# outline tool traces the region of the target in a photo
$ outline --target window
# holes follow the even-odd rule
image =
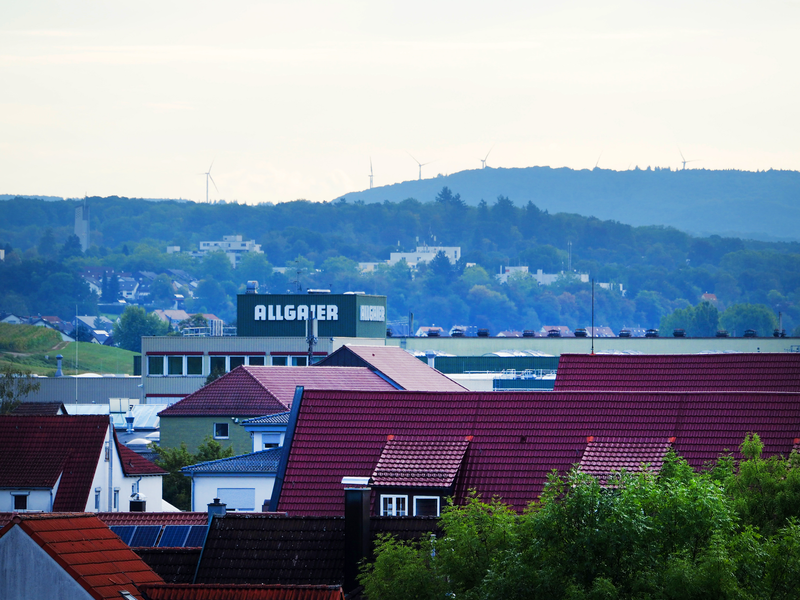
[[[414,516],[433,516],[438,517],[440,508],[440,498],[436,496],[431,497],[419,496],[414,496]]]
[[[275,366],[286,366],[287,364],[287,357],[285,356],[273,356],[272,359],[272,365]]]
[[[229,439],[229,423],[214,423],[214,439]]]
[[[292,357],[292,366],[307,366],[307,357],[305,356],[299,356],[295,357]]]
[[[407,516],[407,496],[383,495],[381,497],[381,516]]]
[[[202,356],[187,356],[187,375],[202,375],[203,373],[202,366],[203,368],[203,360]]]
[[[210,359],[210,368],[211,372],[226,372],[226,357],[222,356],[212,356]]]
[[[250,511],[255,511],[255,488],[217,488],[217,496],[221,501],[227,505],[227,510]]]
[[[261,439],[264,449],[268,449],[278,447],[280,446],[281,438],[281,434],[277,433],[278,434],[263,433]]]
[[[230,364],[229,369],[231,371],[240,366],[245,364],[245,356],[231,356],[229,359]]]
[[[14,508],[15,511],[23,511],[28,509],[28,494],[26,493],[24,494],[13,494]]]
[[[167,356],[168,375],[183,375],[183,356]]]
[[[118,511],[119,509],[119,488],[115,488],[113,494],[113,510]]]
[[[148,375],[164,375],[164,356],[148,356]]]
[[[265,357],[263,356],[251,356],[249,359],[249,365],[256,366],[264,366],[265,364]]]
[[[100,509],[100,502],[101,488],[97,487],[96,489],[95,487],[95,510],[99,511]]]

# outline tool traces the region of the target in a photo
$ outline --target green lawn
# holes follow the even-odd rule
[[[138,354],[118,348],[89,343],[64,343],[57,332],[41,327],[0,324],[0,368],[10,363],[17,368],[41,375],[53,376],[56,370],[56,355],[63,355],[62,368],[64,375],[74,375],[76,371],[76,345],[77,347],[77,373],[91,372],[101,374],[133,374],[133,357]]]

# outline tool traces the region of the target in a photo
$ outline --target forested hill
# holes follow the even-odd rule
[[[635,225],[663,225],[702,235],[712,234],[766,240],[800,240],[800,171],[780,171],[751,172],[731,170],[719,171],[696,169],[673,171],[668,169],[615,171],[606,169],[576,170],[566,168],[531,167],[510,169],[492,168],[465,171],[418,181],[409,181],[344,195],[347,201],[380,202],[387,200],[395,202],[410,198],[430,201],[444,185],[458,193],[468,205],[478,205],[482,199],[490,203],[501,194],[520,206],[532,202],[542,210],[573,213]]]

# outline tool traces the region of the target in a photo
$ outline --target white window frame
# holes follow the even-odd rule
[[[120,493],[120,489],[121,488],[115,487],[113,491],[113,511],[118,511],[120,510],[119,501]]]
[[[213,425],[213,439],[230,439],[230,424],[226,422],[214,422]],[[227,429],[228,435],[222,436],[217,436],[217,425],[225,425]]]
[[[168,355],[170,356],[166,356],[166,366],[165,375],[167,376],[174,377],[185,376],[187,372],[186,356]],[[170,373],[170,359],[180,359],[181,365],[180,373]]]
[[[417,516],[417,500],[436,500],[436,517],[439,517],[441,513],[441,498],[438,496],[413,496],[413,512],[414,516]]]
[[[30,491],[17,491],[15,492],[11,492],[12,500],[12,511],[16,512],[17,511],[26,511],[30,510],[29,501]],[[25,503],[26,505],[24,509],[19,509],[14,506],[16,502],[16,497],[25,497],[26,501]]]
[[[382,494],[380,497],[380,512],[381,516],[408,516],[408,496],[399,494]],[[402,511],[403,514],[397,514],[400,512],[397,507],[397,500],[403,499],[405,508]],[[386,509],[384,506],[384,500],[391,500],[392,504],[390,509]]]

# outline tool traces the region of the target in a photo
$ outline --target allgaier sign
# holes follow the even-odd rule
[[[361,294],[244,294],[238,296],[237,329],[238,336],[293,337],[305,337],[307,319],[316,319],[318,326],[318,335],[330,337],[359,337],[384,338],[386,331],[386,297]]]

